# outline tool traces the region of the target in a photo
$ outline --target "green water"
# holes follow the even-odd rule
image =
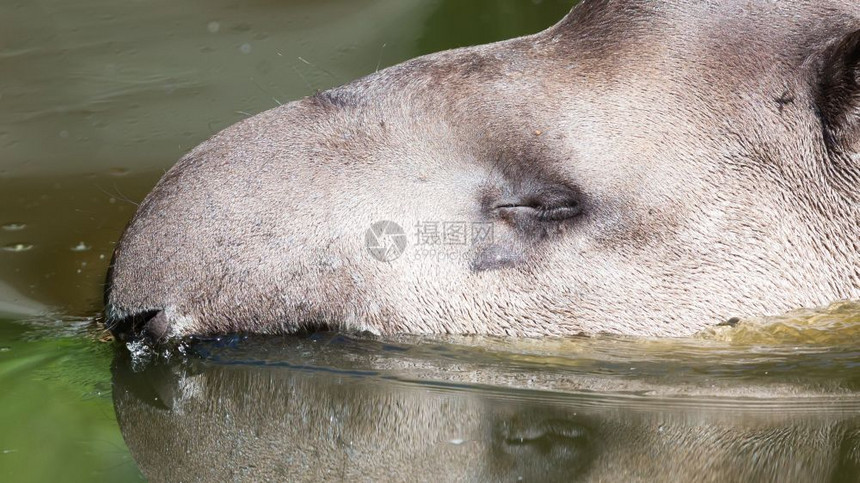
[[[851,303],[718,329],[688,340],[635,340],[620,338],[521,340],[427,338],[359,339],[326,333],[306,337],[226,338],[199,341],[168,360],[106,343],[98,322],[104,276],[113,245],[141,199],[165,170],[186,151],[220,129],[252,114],[424,53],[535,32],[559,20],[572,1],[452,0],[227,1],[189,2],[125,0],[0,2],[0,481],[212,481],[235,480],[316,481],[859,481],[860,469],[860,305]]]
[[[38,328],[0,319],[0,429],[0,479],[7,481],[134,481],[142,478],[118,430],[111,399],[110,364],[114,351],[110,345],[98,344],[81,332],[67,334],[69,321],[59,322],[65,327]]]

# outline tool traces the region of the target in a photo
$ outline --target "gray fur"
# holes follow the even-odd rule
[[[853,0],[794,1],[586,0],[557,25],[537,35],[420,57],[332,90],[267,111],[228,128],[191,151],[168,172],[142,204],[116,249],[107,299],[108,324],[123,333],[158,312],[159,331],[171,337],[234,331],[277,333],[322,327],[378,333],[436,333],[549,336],[604,332],[656,336],[684,336],[734,316],[769,315],[844,299],[860,299],[860,141],[858,70],[844,69],[846,41],[860,29],[860,3]],[[494,222],[493,243],[469,246],[447,259],[417,257],[409,250],[390,264],[377,261],[365,250],[365,231],[377,220],[396,220],[411,236],[418,222]],[[530,211],[505,204],[543,203],[546,198],[575,200],[580,215],[554,222],[535,221]]]

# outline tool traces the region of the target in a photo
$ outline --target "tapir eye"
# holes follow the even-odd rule
[[[533,218],[538,221],[547,222],[552,222],[561,221],[575,217],[581,214],[582,210],[580,203],[567,206],[520,205],[509,204],[511,205],[501,205],[496,207],[500,217],[505,218],[520,216],[528,216]]]
[[[498,217],[510,222],[517,226],[524,227],[531,223],[545,223],[562,222],[580,216],[583,212],[584,205],[582,196],[578,191],[566,188],[557,188],[519,196],[510,196],[495,202],[494,210]]]

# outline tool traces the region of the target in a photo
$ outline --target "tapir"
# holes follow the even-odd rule
[[[607,333],[651,337],[685,337],[732,318],[765,316],[860,297],[860,2],[853,0],[666,0],[584,0],[555,26],[534,35],[420,57],[243,120],[197,146],[174,165],[142,202],[115,249],[106,288],[106,323],[117,335],[165,341],[188,336],[239,332],[268,334],[326,330],[381,334],[479,334],[493,336],[536,337]]]

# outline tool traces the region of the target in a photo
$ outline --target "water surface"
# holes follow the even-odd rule
[[[142,471],[154,479],[170,481],[260,478],[289,481],[715,481],[855,481],[860,473],[860,410],[857,339],[835,343],[796,346],[761,333],[752,345],[748,328],[744,342],[714,340],[712,335],[699,339],[664,341],[606,337],[536,341],[453,338],[358,339],[335,334],[277,338],[224,337],[192,344],[183,362],[138,364],[124,356],[114,363],[115,405],[123,435]]]

